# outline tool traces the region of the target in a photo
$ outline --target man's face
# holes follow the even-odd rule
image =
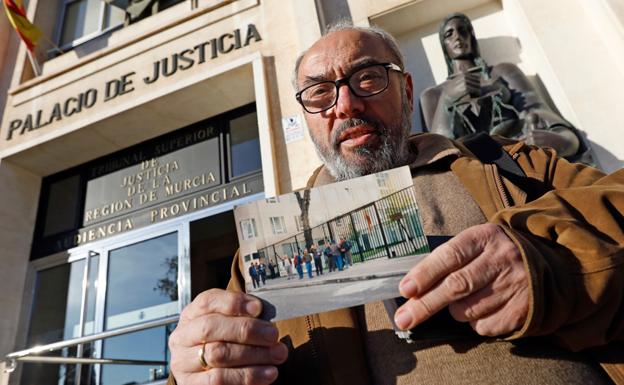
[[[451,18],[446,24],[443,31],[443,35],[444,47],[451,60],[462,59],[470,59],[473,55],[473,51],[470,28],[461,18]]]
[[[406,138],[409,134],[412,108],[412,84],[410,74],[402,74],[396,71],[389,71],[389,87],[379,94],[364,98],[355,96],[345,84],[340,87],[336,105],[325,111],[316,114],[304,113],[317,152],[334,177],[341,180],[377,172],[406,164],[408,155]],[[322,38],[311,47],[301,61],[297,78],[297,84],[299,89],[320,81],[333,81],[347,77],[367,64],[397,62],[391,52],[380,37],[369,33],[351,30],[346,30],[332,33]],[[404,76],[405,87],[400,85]]]

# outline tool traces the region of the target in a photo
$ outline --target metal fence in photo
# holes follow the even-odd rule
[[[273,244],[258,250],[258,257],[272,263],[278,267],[278,275],[282,276],[286,274],[282,260],[286,258],[293,259],[296,254],[302,255],[306,247],[308,251],[313,244],[321,253],[333,242],[339,243],[342,238],[346,239],[351,246],[350,251],[353,263],[360,263],[379,258],[396,258],[430,252],[423,230],[415,198],[413,185],[383,198],[336,217],[328,221]],[[324,265],[329,264],[327,259],[324,255],[322,259]]]

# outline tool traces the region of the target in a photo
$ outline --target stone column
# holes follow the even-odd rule
[[[24,326],[20,327],[20,322],[28,322],[20,319],[25,279],[28,266],[36,216],[41,181],[40,177],[2,158],[0,162],[0,267],[0,314],[0,361],[7,354],[16,348],[16,338],[19,330],[24,330]]]

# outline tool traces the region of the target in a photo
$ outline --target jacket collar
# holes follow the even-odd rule
[[[416,154],[415,160],[409,165],[412,170],[435,163],[443,159],[449,158],[456,158],[460,156],[462,152],[453,141],[441,135],[429,133],[421,133],[409,137],[411,151]]]

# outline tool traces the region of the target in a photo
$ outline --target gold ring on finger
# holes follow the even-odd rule
[[[206,342],[203,342],[201,347],[199,350],[199,358],[200,364],[203,370],[207,370],[210,369],[210,368],[204,357],[205,355]]]

